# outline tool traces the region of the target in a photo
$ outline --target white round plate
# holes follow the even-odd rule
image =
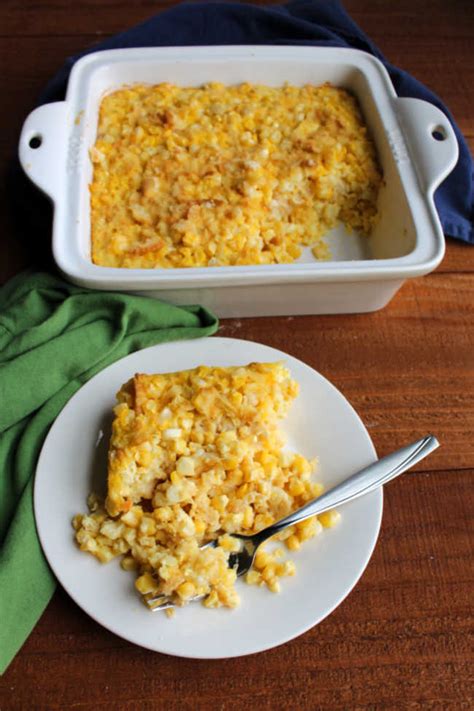
[[[360,578],[373,551],[380,527],[382,510],[382,491],[378,490],[343,507],[340,524],[304,544],[299,552],[288,554],[297,564],[295,577],[282,579],[280,594],[237,581],[241,604],[235,611],[224,608],[210,610],[197,603],[178,609],[174,618],[168,619],[163,612],[150,612],[142,603],[133,586],[134,575],[121,570],[118,558],[105,565],[76,547],[71,521],[76,513],[87,511],[86,498],[91,491],[105,491],[107,445],[116,391],[136,372],[170,372],[202,365],[221,366],[241,365],[254,361],[284,361],[300,386],[300,392],[284,425],[290,447],[310,458],[318,456],[319,468],[315,478],[328,488],[377,458],[369,435],[357,414],[337,389],[318,373],[300,361],[278,350],[256,343],[234,339],[213,337],[158,345],[132,354],[103,370],[80,389],[65,406],[48,434],[39,459],[35,481],[34,504],[37,527],[43,550],[58,580],[81,608],[107,629],[136,644],[152,650],[183,657],[213,659],[251,654],[277,646],[303,633],[318,623],[339,605]]]

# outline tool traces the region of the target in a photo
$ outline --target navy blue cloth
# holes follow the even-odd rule
[[[460,154],[457,166],[437,190],[435,200],[445,234],[474,244],[474,165],[467,145],[451,114],[436,95],[407,73],[390,64],[371,41],[352,20],[337,0],[294,0],[288,4],[263,7],[236,3],[184,3],[158,15],[69,59],[46,88],[41,97],[41,103],[63,99],[72,64],[81,56],[99,50],[129,47],[177,46],[228,44],[275,44],[349,47],[363,50],[372,54],[382,61],[388,70],[398,96],[416,97],[432,102],[445,113],[453,125],[459,144]]]

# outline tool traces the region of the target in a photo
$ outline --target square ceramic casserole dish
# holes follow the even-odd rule
[[[457,163],[458,145],[449,121],[438,108],[422,100],[397,97],[384,66],[368,53],[350,49],[271,46],[208,47],[123,49],[93,53],[78,60],[71,73],[65,101],[44,105],[32,112],[26,120],[20,138],[20,161],[29,178],[53,200],[53,255],[60,270],[71,282],[91,288],[142,293],[179,304],[200,303],[213,309],[220,317],[365,312],[379,309],[386,305],[406,278],[427,274],[441,262],[444,252],[444,238],[433,200],[434,191]],[[89,153],[96,139],[99,107],[104,94],[134,83],[156,84],[166,82],[195,87],[211,81],[232,85],[247,82],[276,86],[332,83],[356,95],[378,153],[385,181],[379,195],[379,221],[369,239],[346,233],[342,226],[327,235],[332,257],[329,261],[316,261],[308,247],[296,263],[272,265],[159,269],[131,269],[96,266],[91,260],[89,187],[93,171]]]

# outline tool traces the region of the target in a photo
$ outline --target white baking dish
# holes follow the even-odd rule
[[[444,239],[433,201],[434,190],[455,166],[459,152],[453,129],[441,110],[419,99],[397,97],[384,66],[371,55],[356,50],[276,46],[230,46],[224,47],[124,49],[93,53],[79,60],[72,69],[65,101],[41,106],[30,114],[23,127],[19,149],[21,165],[30,177],[54,202],[53,253],[58,266],[65,276],[77,284],[98,289],[116,289],[144,293],[180,304],[200,303],[213,309],[220,317],[357,312],[373,311],[386,305],[406,278],[426,274],[437,266],[444,255]],[[288,82],[295,85],[330,83],[350,89],[358,98],[376,144],[384,174],[384,185],[380,194],[379,207],[381,218],[369,241],[336,229],[329,237],[333,259],[318,263],[307,248],[298,263],[278,265],[146,270],[101,267],[93,264],[90,255],[89,186],[93,173],[88,151],[95,141],[99,105],[103,95],[128,83],[159,83],[164,81],[190,86],[218,80],[229,85],[246,81],[276,86]]]

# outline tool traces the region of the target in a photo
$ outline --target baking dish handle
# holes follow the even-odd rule
[[[67,102],[56,102],[43,105],[37,108],[29,114],[24,123],[19,140],[19,158],[23,169],[30,179],[54,201],[64,189],[67,155],[68,107]]]
[[[435,190],[457,163],[459,151],[458,144],[455,134],[450,122],[443,112],[431,103],[416,98],[396,97],[395,106],[409,150],[413,159],[423,191],[432,196]]]

